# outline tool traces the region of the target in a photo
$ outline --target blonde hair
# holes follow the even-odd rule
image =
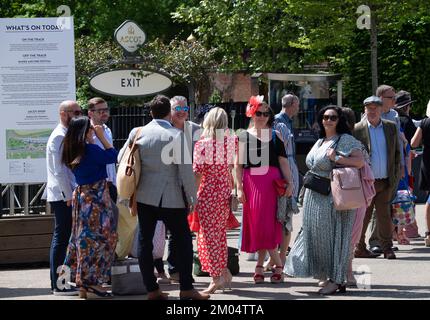
[[[203,123],[203,129],[202,136],[206,138],[216,138],[216,130],[224,130],[228,128],[228,118],[227,114],[224,109],[218,107],[214,107],[216,108],[211,109],[205,117]]]

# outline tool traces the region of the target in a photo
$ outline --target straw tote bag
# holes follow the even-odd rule
[[[140,127],[137,132],[133,140],[133,143],[126,148],[122,157],[119,163],[116,179],[118,195],[124,199],[130,199],[135,192],[139,181],[141,169],[141,162],[139,153],[138,149],[138,145],[136,145],[136,141],[140,136],[141,131],[143,127]]]

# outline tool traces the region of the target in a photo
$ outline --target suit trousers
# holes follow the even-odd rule
[[[366,212],[363,223],[363,227],[360,241],[358,245],[359,249],[366,249],[365,239],[368,226],[372,216],[373,210],[375,207],[375,214],[377,227],[376,229],[379,242],[383,251],[391,250],[392,244],[392,232],[394,228],[391,218],[391,188],[389,188],[388,179],[377,179],[374,183],[376,194]]]
[[[149,292],[155,291],[159,288],[154,273],[153,244],[153,240],[156,224],[158,220],[162,220],[170,231],[172,237],[175,242],[175,249],[177,256],[182,258],[175,267],[178,269],[180,281],[180,290],[183,291],[193,289],[192,281],[193,247],[192,242],[192,238],[187,219],[188,211],[184,208],[161,208],[137,202],[138,214],[138,218],[140,231],[139,238],[140,245],[139,260],[139,264],[145,286]]]
[[[373,212],[370,223],[370,227],[371,233],[369,240],[369,247],[371,248],[376,246],[380,246],[378,234],[378,230],[376,220],[376,216],[375,212]]]

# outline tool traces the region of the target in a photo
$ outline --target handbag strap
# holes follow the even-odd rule
[[[338,144],[343,134],[342,133],[331,147],[332,148],[334,147],[335,152],[336,151]],[[321,142],[319,143],[319,147],[321,147],[323,142],[324,142],[324,139],[321,139]],[[314,166],[308,170],[311,171],[313,174],[313,171],[311,170],[313,170],[315,166]],[[335,167],[334,165],[333,168]]]
[[[132,151],[134,147],[135,147],[136,143],[140,136],[141,130],[142,132],[143,127],[141,125],[137,131],[135,136],[133,140],[133,142],[131,147]]]
[[[140,136],[141,130],[142,132],[143,127],[139,127],[133,140],[131,147],[129,146],[131,151],[130,152],[129,159],[127,159],[127,162],[130,166],[131,164],[133,154],[134,155],[136,143]]]
[[[336,141],[332,146],[332,148],[336,151],[340,140],[343,135],[344,134],[341,134]]]

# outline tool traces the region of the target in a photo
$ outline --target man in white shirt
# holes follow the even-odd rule
[[[47,144],[46,152],[47,174],[47,186],[43,197],[47,199],[55,215],[55,227],[52,240],[50,252],[50,266],[51,288],[54,295],[77,295],[78,291],[68,288],[66,284],[57,284],[58,275],[57,268],[63,264],[65,257],[72,227],[72,195],[75,182],[73,174],[62,162],[62,143],[65,136],[71,119],[82,115],[82,111],[79,105],[74,101],[63,101],[59,107],[60,122],[50,135]]]
[[[99,125],[103,126],[106,139],[113,145],[112,133],[110,129],[106,124],[109,119],[110,113],[108,106],[105,100],[99,97],[95,97],[88,101],[88,115],[91,121],[92,126]],[[107,179],[109,188],[109,192],[112,200],[116,203],[117,199],[116,178],[116,164],[107,164],[106,167],[108,177]],[[103,149],[104,149],[103,145],[98,138],[94,134],[94,142],[98,145]]]

